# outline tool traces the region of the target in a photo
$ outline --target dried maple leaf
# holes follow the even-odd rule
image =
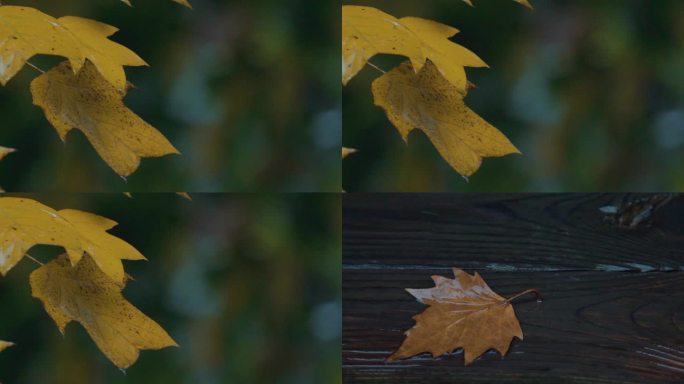
[[[444,159],[460,174],[467,177],[473,174],[479,169],[483,157],[499,157],[520,152],[502,133],[471,110],[464,102],[464,97],[458,88],[445,79],[434,64],[429,62],[416,74],[409,61],[404,63],[374,80],[372,86],[375,105],[384,109],[388,118],[400,133],[403,139],[407,142],[408,135],[415,127],[425,133]]]
[[[72,321],[78,322],[83,326],[102,352],[119,368],[127,368],[137,360],[141,349],[159,349],[177,345],[164,329],[126,300],[121,293],[122,288],[109,279],[98,267],[92,258],[86,254],[73,268],[67,255],[63,255],[32,272],[30,276],[32,295],[42,301],[46,311],[53,319],[62,333],[64,334],[66,325]]]
[[[125,106],[120,92],[102,77],[94,65],[87,61],[83,68],[75,75],[69,63],[64,62],[33,80],[30,86],[34,104],[42,108],[48,121],[54,126],[63,142],[71,129],[76,128],[84,133],[102,159],[118,174],[125,177],[137,170],[141,157],[157,157],[173,154],[179,154],[178,150],[156,129]]]
[[[425,311],[413,317],[416,322],[415,326],[405,332],[406,338],[398,350],[386,360],[391,361],[407,358],[423,352],[430,352],[434,358],[463,347],[466,366],[489,349],[496,349],[503,357],[507,352],[514,336],[523,340],[523,334],[510,302],[517,297],[532,292],[540,296],[536,290],[528,290],[508,299],[503,298],[491,290],[478,273],[471,275],[459,269],[453,268],[455,279],[450,279],[440,276],[432,276],[436,287],[425,289],[407,289],[407,291],[421,302],[429,306]]]

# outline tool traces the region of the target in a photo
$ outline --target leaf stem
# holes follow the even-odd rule
[[[373,68],[379,71],[384,74],[386,73],[386,71],[380,68],[371,62],[369,61],[366,63]]]
[[[25,253],[25,256],[32,260],[38,264],[42,266],[44,266],[44,263],[41,262],[29,254],[27,253]]]
[[[40,72],[43,74],[45,74],[45,71],[41,69],[35,65],[30,62],[27,61],[26,63],[31,67]]]
[[[506,299],[505,302],[507,304],[520,297],[530,293],[534,293],[536,295],[537,301],[542,301],[543,297],[541,293],[536,289],[528,289],[511,297]]]

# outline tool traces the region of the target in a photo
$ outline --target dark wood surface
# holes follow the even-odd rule
[[[571,382],[618,383],[684,382],[684,200],[679,196],[656,212],[651,223],[635,229],[619,228],[607,221],[598,208],[634,198],[620,195],[359,195],[344,195],[343,268],[343,374],[345,383],[368,382],[427,383],[512,382]],[[532,295],[513,304],[525,335],[525,341],[514,340],[507,357],[491,350],[465,369],[461,350],[434,360],[428,353],[390,364],[384,361],[403,341],[403,332],[414,324],[411,317],[425,309],[403,289],[433,287],[430,276],[436,274],[450,277],[453,266],[480,273],[494,291],[506,297],[529,288],[540,289],[546,298],[539,304]]]

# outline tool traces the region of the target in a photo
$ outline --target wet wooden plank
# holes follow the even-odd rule
[[[604,221],[605,215],[598,209],[630,197],[621,195],[558,195],[554,194],[532,195],[443,195],[418,194],[414,195],[344,195],[344,261],[347,266],[355,265],[361,268],[425,268],[449,266],[455,263],[463,268],[493,270],[552,270],[665,271],[680,270],[684,258],[684,200],[680,196],[656,213],[651,226],[632,230],[612,226]]]
[[[651,226],[634,230],[619,229],[606,224],[598,208],[623,197],[614,195],[429,195],[396,195],[374,196],[350,195],[344,197],[343,300],[343,373],[345,382],[499,382],[680,382],[684,377],[684,278],[682,236],[683,205],[678,197],[655,217]],[[461,351],[434,360],[427,354],[391,364],[383,361],[403,341],[403,331],[413,326],[412,316],[424,309],[403,288],[430,288],[432,274],[448,276],[453,265],[470,270],[478,270],[493,289],[506,297],[531,287],[540,289],[546,295],[543,304],[532,299],[519,301],[514,307],[526,336],[524,341],[514,341],[510,352],[503,360],[492,350],[465,369]]]

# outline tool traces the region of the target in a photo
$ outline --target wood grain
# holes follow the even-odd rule
[[[391,381],[401,383],[426,382],[580,382],[605,383],[684,382],[684,205],[679,196],[656,214],[650,226],[633,230],[620,229],[605,222],[599,207],[632,198],[619,195],[350,195],[344,196],[343,271],[343,372],[346,383]],[[506,297],[529,288],[541,289],[546,299],[540,304],[533,299],[517,301],[514,306],[526,337],[524,341],[514,340],[510,353],[503,359],[492,350],[465,369],[461,351],[435,359],[426,354],[390,364],[384,361],[403,341],[403,331],[414,325],[411,317],[425,308],[403,289],[432,287],[431,274],[450,276],[452,266],[480,272],[493,290]]]

